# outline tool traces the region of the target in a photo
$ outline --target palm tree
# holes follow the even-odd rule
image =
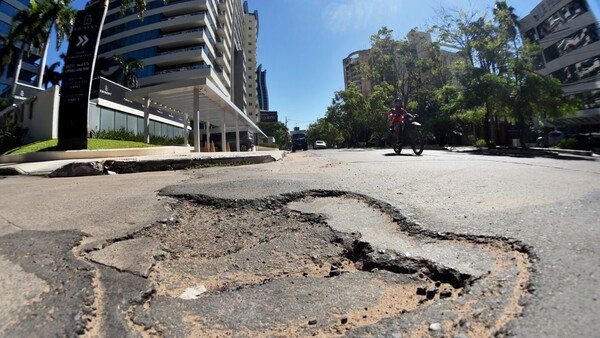
[[[9,33],[8,40],[7,42],[13,45],[16,45],[19,50],[11,94],[14,96],[21,71],[22,61],[26,51],[29,55],[33,49],[38,49],[38,51],[45,41],[44,37],[44,33],[41,27],[39,26],[36,13],[29,8],[18,11],[13,18],[12,27]]]
[[[60,65],[60,62],[56,62],[49,66],[45,66],[45,69],[43,83],[44,88],[48,89],[49,83],[53,86],[59,84],[62,78],[62,73],[56,70]]]
[[[0,69],[4,69],[7,67],[14,68],[17,62],[16,57],[18,53],[18,49],[15,45],[12,38],[15,34],[11,31],[14,30],[14,26],[11,26],[11,30],[7,36],[0,36]]]
[[[10,94],[14,95],[21,72],[22,61],[25,53],[31,53],[32,49],[39,49],[43,45],[45,41],[43,28],[39,26],[36,13],[29,8],[17,12],[13,18],[12,24],[8,36],[4,38],[0,42],[3,46],[0,50],[0,65],[14,67],[14,79]]]
[[[138,88],[138,78],[134,71],[143,69],[143,64],[140,60],[133,58],[128,58],[125,60],[123,55],[116,53],[113,55],[113,59],[116,63],[118,67],[116,71],[112,74],[114,78],[120,80],[119,82],[123,85],[129,88]]]
[[[40,2],[31,1],[31,10],[38,19],[38,23],[36,28],[44,32],[45,38],[45,42],[43,45],[43,50],[40,62],[37,86],[41,87],[44,80],[44,73],[46,69],[46,63],[51,33],[53,29],[55,30],[56,44],[56,50],[60,50],[61,45],[70,36],[74,23],[77,12],[71,5],[72,0],[44,0]]]

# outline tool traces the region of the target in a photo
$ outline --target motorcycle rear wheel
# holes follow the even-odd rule
[[[422,134],[420,130],[419,129],[415,129],[412,133],[411,138],[412,147],[413,151],[416,155],[420,155],[423,153],[424,147],[424,139]]]

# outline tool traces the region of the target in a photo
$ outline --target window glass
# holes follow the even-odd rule
[[[88,123],[90,130],[97,131],[101,130],[100,129],[100,109],[94,104],[89,104],[88,115]]]
[[[137,131],[138,133],[143,135],[144,131],[144,119],[142,118],[138,118],[137,121]]]
[[[100,130],[105,131],[109,131],[114,130],[114,111],[108,109],[102,108],[100,110]]]
[[[1,3],[0,1],[0,12],[6,14],[10,17],[14,17],[15,15],[18,11],[18,9],[6,2],[2,1]],[[29,6],[29,4],[26,5]]]
[[[115,112],[115,120],[114,124],[115,124],[114,130],[118,131],[121,130],[127,130],[127,116],[123,113],[119,112]]]
[[[127,115],[127,130],[135,134],[138,134],[138,124],[137,119],[138,121],[139,117],[132,115]]]

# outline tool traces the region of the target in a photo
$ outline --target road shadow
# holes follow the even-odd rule
[[[417,155],[413,153],[406,153],[402,152],[401,154],[397,154],[394,152],[390,153],[383,154],[383,156],[390,157],[400,156],[409,157],[419,157],[423,155]]]
[[[469,152],[466,154],[472,155],[476,155],[494,157],[503,157],[526,158],[547,158],[560,160],[581,161],[597,161],[594,157],[579,155],[568,154],[550,151],[530,150],[488,150],[473,152]]]

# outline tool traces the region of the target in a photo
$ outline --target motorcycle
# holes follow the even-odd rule
[[[395,123],[393,129],[396,140],[393,150],[396,154],[400,154],[404,146],[410,146],[416,155],[421,155],[424,149],[424,139],[420,123],[416,121],[417,115],[413,115],[408,113],[404,115],[404,131],[401,130],[403,124],[399,123]],[[400,133],[402,136],[400,140],[399,139]]]

